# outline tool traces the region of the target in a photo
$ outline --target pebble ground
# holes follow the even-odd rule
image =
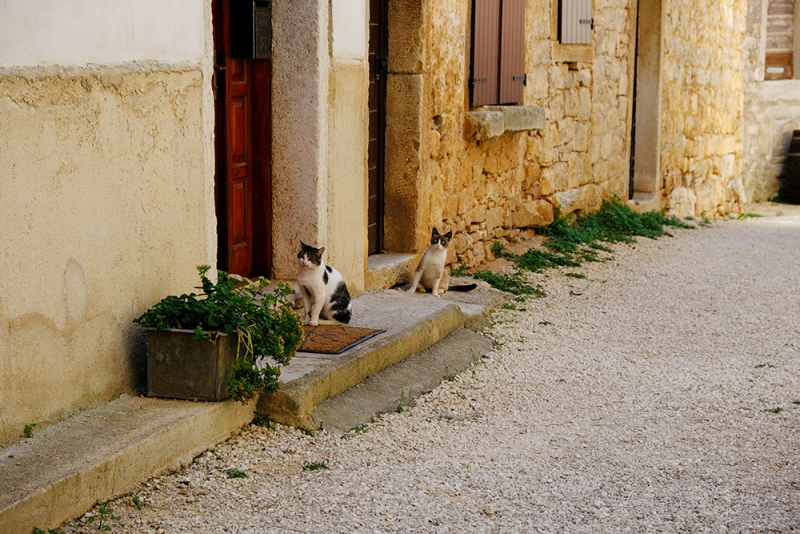
[[[787,532],[800,529],[800,214],[722,222],[692,230],[669,230],[675,236],[614,246],[613,261],[531,275],[549,295],[497,313],[490,333],[497,346],[472,368],[396,413],[390,413],[344,437],[323,432],[313,437],[291,428],[268,429],[255,426],[197,458],[190,468],[145,483],[132,494],[106,504],[118,519],[106,519],[113,532],[166,533],[532,532]],[[61,528],[62,532],[96,532],[99,520],[97,508]]]

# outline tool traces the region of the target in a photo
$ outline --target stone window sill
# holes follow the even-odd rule
[[[480,140],[485,140],[497,137],[507,132],[514,133],[526,131],[542,130],[545,126],[545,111],[543,107],[525,106],[484,106],[482,108],[464,113],[464,125],[465,137]]]
[[[558,42],[552,42],[551,56],[554,62],[592,62],[594,59],[594,47],[590,44],[562,44]]]

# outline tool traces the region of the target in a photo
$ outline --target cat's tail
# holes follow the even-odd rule
[[[473,290],[477,287],[477,284],[473,283],[472,284],[458,285],[452,286],[454,285],[452,285],[448,287],[448,291],[463,292],[467,292]]]

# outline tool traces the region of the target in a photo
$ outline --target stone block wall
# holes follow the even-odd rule
[[[744,52],[744,99],[743,174],[744,186],[748,199],[755,201],[771,199],[778,193],[780,176],[793,130],[800,129],[800,79],[765,81],[765,54],[766,28],[769,0],[748,0]],[[800,9],[800,4],[796,4],[794,9]],[[795,78],[800,77],[800,73],[795,72]],[[795,28],[795,36],[799,35]]]
[[[745,22],[745,0],[729,0],[717,2],[696,2],[692,0],[665,0],[664,53],[662,67],[662,111],[660,188],[668,211],[680,216],[719,215],[738,210],[745,198],[742,179],[743,89],[743,49]]]
[[[526,72],[528,76],[523,105],[544,107],[546,117],[544,129],[510,132],[480,141],[465,126],[464,113],[470,110],[468,89],[471,13],[469,3],[461,0],[438,0],[424,4],[427,14],[424,37],[426,53],[425,102],[419,183],[424,201],[423,220],[431,227],[454,232],[448,261],[473,265],[490,256],[491,242],[497,238],[513,238],[521,229],[544,226],[553,220],[555,207],[566,213],[596,210],[604,198],[627,195],[628,61],[629,17],[628,0],[594,0],[594,42],[579,60],[554,59],[551,26],[553,7],[550,0],[528,0],[526,4]]]

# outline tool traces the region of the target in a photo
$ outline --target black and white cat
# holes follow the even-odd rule
[[[305,313],[303,319],[306,325],[317,326],[321,324],[348,324],[351,318],[352,310],[351,299],[342,275],[335,269],[324,264],[322,257],[325,248],[316,248],[301,242],[301,249],[298,254],[298,265],[297,280],[303,299]]]
[[[447,254],[447,248],[452,235],[452,231],[442,235],[434,226],[431,236],[430,245],[424,254],[416,270],[409,293],[415,293],[418,286],[431,291],[434,296],[438,297],[449,289],[453,291],[469,291],[476,288],[477,284],[471,284],[449,287],[450,276],[445,269]]]

